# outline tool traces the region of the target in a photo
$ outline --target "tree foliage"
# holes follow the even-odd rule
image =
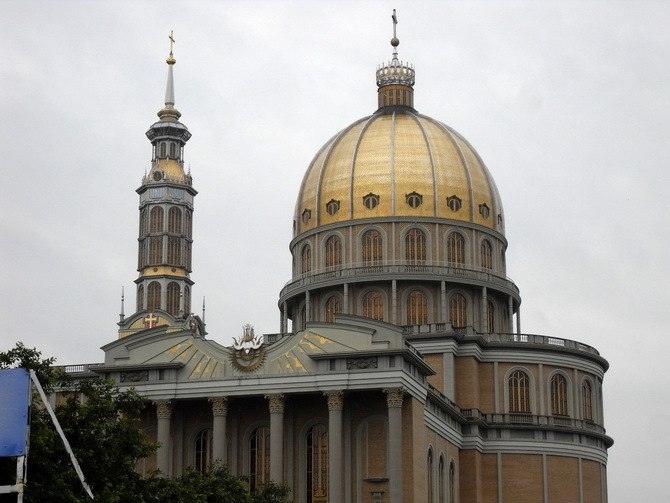
[[[289,488],[272,483],[263,486],[252,495],[245,478],[232,475],[227,467],[216,465],[206,475],[191,469],[178,478],[168,480],[157,473],[145,479],[135,471],[136,462],[154,453],[158,445],[152,443],[140,427],[138,418],[147,405],[147,401],[133,390],[120,391],[113,382],[97,379],[74,381],[54,365],[54,358],[43,359],[40,352],[26,347],[20,341],[12,350],[0,353],[0,369],[20,367],[34,370],[46,392],[65,390],[66,400],[55,408],[56,415],[94,494],[96,503],[289,503]],[[61,440],[46,410],[37,397],[31,409],[30,443],[28,463],[28,480],[24,496],[25,503],[83,503],[88,501]],[[12,460],[0,459],[0,485],[13,483],[15,464]],[[0,495],[0,502],[15,501],[15,495]]]

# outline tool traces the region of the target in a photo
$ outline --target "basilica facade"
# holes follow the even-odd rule
[[[118,338],[104,346],[104,363],[70,367],[77,377],[100,376],[115,380],[121,388],[133,387],[151,403],[142,420],[146,431],[160,446],[156,455],[137,466],[142,473],[157,469],[170,478],[190,467],[205,471],[216,461],[227,464],[235,475],[248,475],[252,489],[269,479],[290,486],[295,503],[477,503],[484,502],[605,503],[607,450],[613,443],[604,430],[602,382],[609,363],[595,349],[581,342],[520,331],[520,290],[506,275],[505,215],[494,179],[475,149],[456,130],[414,109],[415,68],[399,60],[394,32],[391,59],[377,69],[377,111],[345,127],[318,150],[299,187],[293,222],[292,277],[279,294],[280,333],[259,335],[248,325],[228,348],[208,338],[203,318],[191,313],[192,217],[196,193],[191,174],[184,169],[184,148],[191,135],[175,106],[173,79],[174,56],[170,51],[165,106],[146,134],[152,145],[151,167],[139,186],[138,274],[134,314],[120,316]]]

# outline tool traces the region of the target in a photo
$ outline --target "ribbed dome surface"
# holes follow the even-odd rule
[[[474,223],[504,233],[503,209],[494,180],[476,152],[462,136],[446,125],[406,107],[394,107],[357,121],[336,135],[322,147],[311,163],[304,177],[296,204],[296,236],[317,227],[352,220],[389,217],[440,218]]]

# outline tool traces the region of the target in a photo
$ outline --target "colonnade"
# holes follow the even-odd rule
[[[344,480],[343,413],[345,402],[344,390],[334,390],[324,392],[328,407],[328,472],[329,482],[328,499],[329,503],[341,503],[344,499]],[[402,457],[402,411],[404,396],[402,388],[383,389],[386,396],[388,419],[388,459],[389,503],[402,503],[402,482],[403,474]],[[285,483],[285,457],[284,450],[286,425],[284,420],[286,393],[266,394],[270,419],[270,478],[277,483]],[[159,446],[157,453],[157,469],[167,477],[171,474],[172,455],[171,438],[171,419],[173,402],[169,400],[156,401],[157,421],[157,439]],[[228,464],[227,451],[226,429],[228,409],[228,397],[209,397],[212,409],[212,456],[214,460],[219,460],[224,464]]]

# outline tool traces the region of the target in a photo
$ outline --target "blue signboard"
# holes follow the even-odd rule
[[[0,457],[10,457],[23,456],[27,455],[30,398],[31,399],[30,375],[27,369],[17,368],[18,369],[0,370]]]

